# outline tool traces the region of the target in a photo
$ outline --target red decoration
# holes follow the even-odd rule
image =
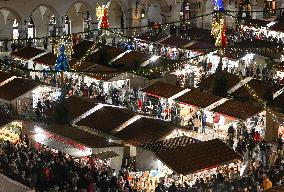
[[[227,41],[226,30],[226,26],[224,23],[224,27],[223,27],[221,36],[222,46],[223,48],[227,47]]]
[[[107,8],[104,8],[104,14],[101,21],[100,27],[101,29],[105,29],[109,28],[108,15],[108,13]]]

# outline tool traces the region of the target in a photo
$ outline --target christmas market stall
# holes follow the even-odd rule
[[[40,100],[42,104],[44,100],[48,100],[52,101],[57,99],[60,95],[61,94],[59,89],[55,87],[52,87],[48,85],[41,83],[37,81],[18,77],[0,86],[0,103],[8,105],[12,105],[15,110],[19,113],[27,111],[31,108],[29,107],[35,108]]]
[[[138,102],[138,108],[141,110],[146,110],[146,112],[155,116],[157,116],[166,120],[170,120],[176,116],[176,110],[174,104],[174,99],[185,93],[189,91],[189,89],[184,89],[180,87],[159,81],[149,86],[144,88],[140,91],[142,95]]]
[[[243,101],[252,100],[250,101],[255,101],[256,97],[256,95],[261,99],[266,100],[264,101],[270,102],[276,97],[279,92],[279,91],[283,90],[284,86],[279,84],[273,84],[269,82],[256,79],[252,79],[249,81],[244,85],[243,85],[237,89],[236,89],[230,94],[239,100]],[[254,93],[253,95],[252,93],[252,89]]]
[[[99,104],[93,108],[87,113],[75,119],[73,122],[76,126],[80,126],[87,127],[95,131],[102,133],[109,134],[109,135],[120,126],[127,122],[131,119],[135,117],[136,115],[134,112],[125,108],[113,106],[105,104]]]
[[[242,157],[220,140],[218,139],[202,142],[189,137],[182,136],[175,138],[153,142],[141,145],[141,154],[143,154],[145,159],[154,171],[156,169],[156,182],[163,180],[165,181],[165,185],[169,187],[173,181],[174,182],[182,184],[186,182],[189,186],[193,185],[198,178],[210,178],[210,176],[219,172],[232,178],[239,175],[242,161]]]
[[[84,97],[75,96],[71,96],[65,99],[66,106],[65,111],[66,109],[66,113],[64,114],[59,114],[57,113],[58,109],[62,109],[62,107],[61,103],[57,103],[53,105],[55,106],[46,111],[45,115],[49,117],[54,116],[56,116],[61,115],[59,116],[65,115],[65,118],[67,115],[70,121],[71,122],[76,119],[80,117],[84,114],[86,113],[90,113],[91,110],[96,107],[99,103],[98,103],[92,99]]]
[[[214,108],[214,106],[219,105],[224,102],[226,101],[226,99],[218,96],[216,96],[210,93],[201,92],[200,90],[193,88],[188,92],[175,99],[178,105],[179,110],[180,124],[183,126],[188,126],[192,130],[196,129],[197,132],[202,125],[203,127],[202,123],[213,125],[213,117],[211,116],[210,109]],[[197,122],[195,121],[199,121],[199,123]],[[194,126],[194,122],[196,122],[195,124]]]
[[[111,167],[117,171],[119,171],[121,167],[124,154],[124,147],[109,140],[100,136],[96,135],[84,130],[74,127],[66,125],[50,125],[45,127],[40,127],[36,126],[33,131],[32,139],[39,145],[43,145],[55,150],[55,152],[59,151],[64,153],[72,157],[77,158],[92,158],[101,162],[102,163],[107,163]]]
[[[46,71],[46,73],[45,74],[40,72],[31,72],[31,76],[33,77],[38,76],[40,78],[42,78],[46,76],[48,71],[51,69],[53,69],[56,63],[57,57],[56,55],[50,52],[47,53],[33,60],[35,64],[34,70]]]
[[[221,71],[218,76],[216,73],[214,73],[203,79],[201,81],[198,85],[200,89],[204,90],[202,91],[207,91],[212,92],[216,83],[220,83],[217,81],[219,76],[220,78],[221,76],[221,80],[218,81],[225,81],[227,86],[226,85],[226,89],[229,91],[231,90],[241,82],[241,80],[238,75],[233,74],[225,71]]]
[[[14,52],[11,52],[11,56],[14,61],[19,61],[19,64],[23,66],[24,66],[29,69],[33,69],[35,68],[33,60],[46,54],[48,53],[40,49],[32,47],[25,47],[23,48],[18,50]]]
[[[230,99],[212,109],[214,113],[214,129],[225,137],[229,134],[234,134],[238,136],[242,135],[240,134],[246,131],[250,132],[254,131],[258,137],[255,139],[265,138],[266,131],[266,112],[263,108],[253,104],[254,103],[247,103],[241,102],[231,99]],[[243,130],[245,126],[246,130]]]

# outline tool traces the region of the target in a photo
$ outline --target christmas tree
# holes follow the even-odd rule
[[[107,8],[104,8],[104,14],[101,20],[100,28],[102,29],[106,29],[109,28],[108,15],[108,13]]]
[[[60,51],[59,55],[56,62],[55,69],[55,70],[60,71],[66,71],[70,69],[69,62],[67,57],[65,53],[65,47],[64,45],[60,45],[59,51]]]

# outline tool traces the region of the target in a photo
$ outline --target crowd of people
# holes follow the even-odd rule
[[[60,152],[57,153],[51,149],[41,146],[36,147],[30,143],[28,136],[24,136],[22,142],[15,144],[8,142],[8,141],[1,144],[0,162],[0,172],[12,179],[17,181],[32,189],[42,192],[92,192],[99,191],[104,192],[113,191],[111,192],[120,191],[131,191],[131,187],[127,179],[128,173],[128,169],[123,168],[118,174],[109,166],[106,160],[100,160],[95,157],[90,157],[87,159],[83,159],[79,160],[69,156]]]

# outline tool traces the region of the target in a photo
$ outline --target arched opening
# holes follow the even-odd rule
[[[63,32],[67,34],[76,33],[85,31],[85,32],[90,30],[91,29],[91,25],[92,17],[90,13],[92,13],[92,11],[89,5],[83,2],[77,2],[70,7],[66,14],[65,21],[65,26]]]
[[[123,10],[121,6],[118,1],[111,1],[111,2],[108,9],[109,19],[110,27],[113,28],[125,28],[125,23]]]
[[[1,8],[0,11],[0,37],[6,37],[9,39],[13,38],[14,39],[18,39],[19,37],[18,23],[20,22],[20,18],[19,17],[16,13],[11,10],[7,8]]]
[[[145,17],[141,17],[141,25],[144,26],[153,26],[154,23],[159,24],[163,23],[164,18],[165,16],[162,12],[162,7],[163,5],[161,0],[150,0],[140,5],[142,5],[143,14],[145,10]]]
[[[42,37],[51,35],[55,35],[57,34],[56,21],[56,15],[52,8],[48,8],[50,7],[43,5],[41,5],[37,7],[32,11],[30,19],[30,23],[32,29],[32,26],[33,24],[34,26],[34,31],[33,29],[34,36],[35,37]],[[30,37],[32,36],[32,33],[31,33],[27,35]],[[33,30],[31,29],[30,30],[30,31]]]
[[[148,13],[148,19],[151,24],[153,22],[158,23],[162,23],[163,18],[162,17],[161,11],[161,7],[159,3],[159,2],[156,1],[154,2],[149,6]]]
[[[34,18],[30,17],[29,18],[28,22],[27,20],[28,24],[27,22],[28,28],[28,32],[27,35],[28,33],[28,38],[34,38],[35,36],[36,31],[33,19]]]

